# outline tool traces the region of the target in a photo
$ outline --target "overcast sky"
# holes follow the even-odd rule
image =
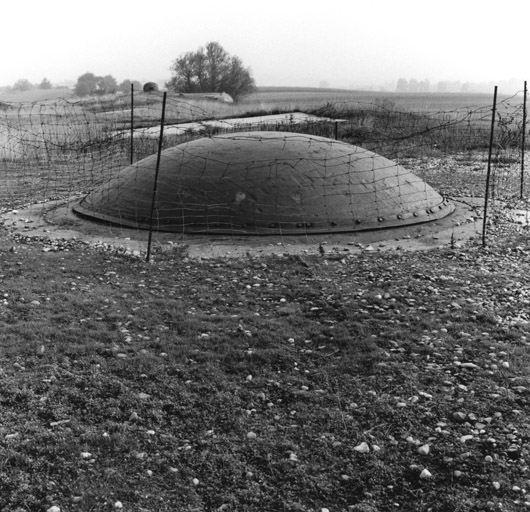
[[[282,0],[87,0],[5,0],[0,11],[0,85],[11,85],[21,77],[38,84],[45,76],[55,84],[75,79],[86,71],[99,75],[112,74],[120,83],[123,79],[163,81],[169,79],[171,62],[182,53],[194,50],[210,41],[217,41],[231,54],[239,56],[252,70],[258,86],[318,86],[324,81],[332,87],[352,87],[383,86],[400,78],[428,79],[433,83],[442,80],[458,80],[463,82],[500,81],[515,78],[530,80],[529,33],[526,0],[504,0],[494,3],[483,0]]]

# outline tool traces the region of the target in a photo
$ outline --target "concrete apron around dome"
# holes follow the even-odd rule
[[[482,227],[481,209],[483,198],[452,199],[456,210],[450,215],[435,221],[386,229],[340,233],[293,235],[272,235],[265,237],[248,236],[204,235],[191,235],[163,232],[154,233],[153,241],[157,251],[173,253],[192,258],[243,257],[253,256],[322,254],[319,247],[323,247],[326,255],[344,256],[366,251],[383,251],[400,250],[411,251],[445,247],[457,248],[472,238],[480,238]],[[58,251],[71,240],[80,241],[98,247],[111,248],[141,257],[147,250],[148,231],[91,221],[73,213],[72,205],[79,197],[74,197],[68,200],[55,201],[34,205],[0,214],[0,223],[8,233],[50,241],[44,246],[53,251],[57,243]]]

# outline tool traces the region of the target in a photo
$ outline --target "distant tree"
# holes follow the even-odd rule
[[[440,81],[437,85],[437,92],[447,93],[446,92],[452,93],[457,92],[461,92],[462,88],[462,83],[459,81]]]
[[[108,75],[101,77],[97,77],[97,94],[111,94],[115,93],[118,89],[118,85],[116,79],[110,75]]]
[[[437,85],[437,92],[443,93],[449,91],[450,84],[446,81],[439,81]]]
[[[407,92],[415,92],[413,93],[419,92],[420,88],[420,85],[417,79],[411,78],[408,82],[408,88]]]
[[[224,71],[223,75],[220,79],[220,84],[219,88],[220,92],[225,92],[229,94],[236,100],[247,94],[251,93],[256,89],[255,82],[250,72],[247,68],[245,68],[240,58],[236,56],[232,56],[229,61],[228,66]]]
[[[126,93],[130,93],[131,89],[131,84],[135,85],[134,86],[134,91],[138,91],[136,92],[142,91],[142,84],[138,81],[132,81],[129,79],[125,79],[120,83],[117,90]]]
[[[403,78],[399,78],[396,85],[396,92],[408,92],[409,88],[409,84],[407,79]]]
[[[34,86],[26,79],[19,79],[13,86],[13,90],[16,91],[26,91],[31,90]]]
[[[419,91],[422,92],[430,92],[430,81],[427,79],[422,80],[424,81],[419,82]]]
[[[78,76],[77,82],[74,88],[74,92],[76,95],[81,97],[96,94],[97,90],[97,78],[92,72],[87,72],[79,77]]]
[[[84,96],[97,94],[99,95],[115,93],[118,89],[118,86],[115,78],[110,75],[102,76],[97,76],[90,72],[88,72],[78,77],[74,90],[75,94],[80,97]]]
[[[204,48],[200,47],[197,51],[184,53],[176,59],[170,69],[173,76],[166,86],[171,91],[186,93],[203,92],[224,92],[230,94],[236,101],[245,95],[254,91],[256,87],[250,68],[244,66],[242,60],[236,56],[232,56],[217,42],[208,42]]]
[[[51,83],[47,78],[43,78],[41,82],[38,87],[43,90],[47,90],[52,88],[52,84]]]

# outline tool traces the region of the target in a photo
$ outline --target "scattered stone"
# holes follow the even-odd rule
[[[418,448],[418,453],[421,455],[428,455],[430,452],[430,446],[427,444],[423,445]]]
[[[370,452],[370,448],[368,444],[365,442],[363,442],[358,445],[354,447],[354,450],[360,453],[368,453]]]
[[[420,474],[420,479],[428,479],[432,478],[432,475],[429,470],[425,468],[425,470],[424,468]]]
[[[453,414],[453,419],[454,419],[459,422],[463,422],[466,418],[466,414],[462,412],[456,412],[454,413]]]
[[[463,363],[460,365],[462,368],[471,369],[478,369],[479,367],[479,366],[473,363]]]

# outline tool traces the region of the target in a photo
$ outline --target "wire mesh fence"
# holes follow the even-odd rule
[[[136,93],[130,96],[99,97],[76,101],[59,100],[36,103],[0,103],[0,204],[3,211],[41,202],[64,201],[74,204],[96,190],[101,211],[113,207],[114,215],[99,215],[99,219],[138,229],[145,229],[146,203],[150,202],[157,149],[166,150],[165,171],[157,193],[187,207],[171,211],[177,216],[188,215],[191,220],[178,220],[181,232],[192,232],[185,226],[201,224],[201,233],[216,232],[221,221],[224,233],[240,235],[243,225],[261,226],[258,234],[267,234],[273,226],[281,233],[286,223],[305,232],[318,225],[331,232],[340,224],[349,230],[370,225],[385,227],[384,221],[399,221],[444,204],[430,196],[431,187],[443,197],[484,197],[488,165],[491,169],[490,197],[497,206],[522,208],[528,196],[529,180],[525,179],[525,127],[524,94],[504,98],[496,104],[494,137],[491,141],[492,102],[467,107],[414,110],[403,108],[386,99],[369,102],[341,101],[299,111],[271,114],[257,110],[232,115],[234,106],[165,95],[164,136],[160,141],[163,93]],[[156,230],[167,228],[167,204],[156,199],[151,215]],[[215,141],[224,140],[223,151],[195,140]],[[242,150],[242,131],[257,145]],[[142,222],[131,222],[122,211],[135,212]],[[184,167],[193,169],[196,181],[191,183]],[[345,175],[361,166],[357,179]],[[401,169],[411,170],[420,180],[416,181]],[[321,147],[314,137],[330,139]],[[286,154],[284,145],[298,141]],[[286,137],[285,133],[300,134],[300,138]],[[196,160],[190,164],[189,154]]]

